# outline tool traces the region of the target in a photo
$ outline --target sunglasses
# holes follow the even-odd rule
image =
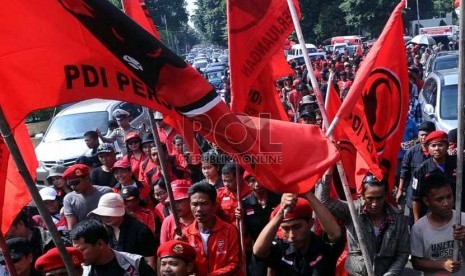
[[[67,180],[67,184],[70,186],[80,185],[79,184],[81,183],[82,179],[78,178],[79,179],[75,179]]]
[[[129,145],[139,143],[139,140],[129,140],[125,143]]]
[[[381,181],[377,179],[374,175],[368,175],[363,179],[363,183],[373,184],[377,183],[381,183]]]

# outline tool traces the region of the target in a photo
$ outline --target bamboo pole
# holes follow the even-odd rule
[[[156,124],[154,121],[154,112],[146,107],[143,108],[147,110],[148,114],[149,112],[150,124],[155,144],[158,150],[158,157],[159,159],[164,181],[165,181],[168,195],[169,201],[171,208],[171,212],[173,216],[176,228],[175,231],[176,235],[182,237],[182,230],[178,214],[176,213],[176,209],[175,202],[170,180],[168,176],[167,166],[166,162],[167,158],[161,144]]]
[[[356,212],[346,175],[343,168],[342,162],[339,160],[336,164],[340,177],[353,223],[354,227],[360,246],[362,253],[364,263],[367,269],[368,276],[374,276],[374,271],[371,259],[366,245],[366,241],[361,232],[360,224],[360,220]],[[303,54],[309,77],[316,95],[318,105],[322,115],[324,128],[328,129],[329,122],[324,105],[320,89],[319,88],[318,83],[314,74],[312,65],[305,46],[305,43],[298,19],[296,11],[292,0],[287,0],[297,35]],[[330,132],[326,137],[333,138]]]
[[[71,259],[66,250],[60,235],[40,195],[35,183],[30,174],[13,135],[1,107],[0,108],[0,131],[20,174],[24,181],[29,191],[44,222],[52,237],[52,239],[56,246],[64,263],[69,275],[73,276],[77,274],[73,265],[72,264]]]
[[[458,116],[457,120],[458,124],[457,129],[457,165],[455,211],[456,209],[455,218],[455,225],[461,225],[461,213],[462,193],[463,167],[464,139],[463,135],[464,131],[464,125],[463,120],[465,119],[464,114],[464,110],[463,93],[465,93],[465,82],[463,74],[465,73],[465,56],[463,51],[465,44],[465,29],[464,20],[465,8],[464,4],[465,1],[461,0],[460,5],[459,40],[459,57],[458,80],[458,102],[457,106],[458,110]],[[459,251],[461,242],[455,239],[454,242],[453,261],[459,261]]]

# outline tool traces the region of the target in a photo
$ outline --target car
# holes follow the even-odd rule
[[[446,52],[441,52],[435,53],[430,55],[424,67],[424,78],[425,78],[432,72],[442,70],[450,69],[454,69],[458,68],[458,60],[459,56],[458,51],[444,51]]]
[[[225,75],[225,68],[219,67],[211,67],[206,69],[205,68],[204,74],[206,79],[218,90],[221,88],[222,84],[222,80]]]
[[[311,61],[318,59],[325,60],[326,58],[326,52],[318,52],[314,53],[310,53],[308,54]],[[298,66],[306,65],[305,64],[304,56],[302,55],[299,56],[297,56],[289,58],[287,60],[288,63],[293,60],[296,64]]]
[[[74,164],[76,159],[89,150],[84,141],[84,133],[91,130],[99,129],[103,133],[109,133],[108,122],[114,119],[112,116],[113,111],[117,109],[124,109],[130,113],[132,119],[130,124],[135,127],[140,127],[142,124],[149,125],[149,116],[147,110],[138,105],[114,100],[93,99],[79,102],[69,106],[61,111],[55,116],[44,134],[39,134],[35,136],[42,139],[35,149],[39,164],[37,171],[37,183],[43,185],[48,175],[48,172],[52,166],[57,165],[69,166]]]
[[[458,109],[457,105],[458,87],[458,73],[457,69],[449,69],[447,70],[443,70],[431,72],[426,79],[422,90],[420,91],[419,100],[422,110],[422,118],[427,121],[431,121],[436,125],[436,129],[444,131],[448,133],[451,129],[457,128],[457,123]]]
[[[207,59],[198,59],[200,60],[195,60],[193,64],[191,65],[194,67],[197,69],[198,69],[203,72],[206,68],[208,64],[209,63]]]

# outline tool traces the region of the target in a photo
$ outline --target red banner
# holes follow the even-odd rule
[[[403,40],[403,33],[402,12],[405,5],[403,0],[393,12],[382,33],[362,63],[348,94],[338,112],[337,116],[341,118],[340,125],[371,171],[379,178],[387,175],[391,188],[394,184],[397,156],[404,130],[408,107],[409,91],[407,69],[407,64],[405,56],[405,48]]]
[[[0,135],[0,212],[1,230],[4,236],[7,233],[12,223],[21,209],[31,201],[31,197],[25,184],[16,166],[2,137]],[[18,145],[22,145],[19,148],[23,158],[33,179],[35,179],[36,173],[35,169],[37,168],[38,164],[31,141],[29,137],[25,124],[21,123],[16,129],[12,128],[12,132]]]
[[[280,0],[250,0],[246,1],[228,0],[227,5],[229,48],[230,58],[232,102],[231,109],[237,113],[243,113],[253,116],[259,116],[264,113],[270,114],[272,118],[289,121],[281,103],[274,85],[275,79],[294,72],[287,65],[284,55],[283,44],[294,28],[287,2]],[[299,10],[298,0],[293,2],[297,10]]]
[[[144,0],[122,0],[123,10],[124,8],[125,13],[140,25],[147,31],[152,34],[158,39],[160,39],[160,36],[154,24],[153,18],[151,16],[145,4]]]
[[[91,98],[117,99],[143,105],[173,117],[192,121],[200,133],[216,143],[226,152],[231,155],[271,190],[299,193],[310,189],[313,181],[337,160],[337,151],[316,127],[304,126],[258,118],[239,117],[232,113],[205,79],[151,35],[107,1],[88,0],[84,1],[61,0],[33,1],[12,0],[4,3],[0,12],[0,32],[2,36],[0,47],[0,83],[4,96],[0,96],[0,103],[10,124],[18,125],[30,111]],[[302,148],[318,148],[318,154],[306,155],[296,167],[296,158],[302,155]],[[291,146],[288,142],[289,137],[295,137]]]

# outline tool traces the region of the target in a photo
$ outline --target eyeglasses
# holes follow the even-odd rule
[[[363,183],[371,184],[380,183],[381,181],[377,179],[374,175],[368,174],[370,175],[365,176],[364,180],[363,178]]]
[[[79,185],[81,183],[82,179],[80,178],[76,179],[67,180],[67,184],[70,186],[71,186]]]
[[[126,141],[126,144],[130,145],[133,144],[139,143],[140,141],[136,139],[137,140],[130,140]]]

